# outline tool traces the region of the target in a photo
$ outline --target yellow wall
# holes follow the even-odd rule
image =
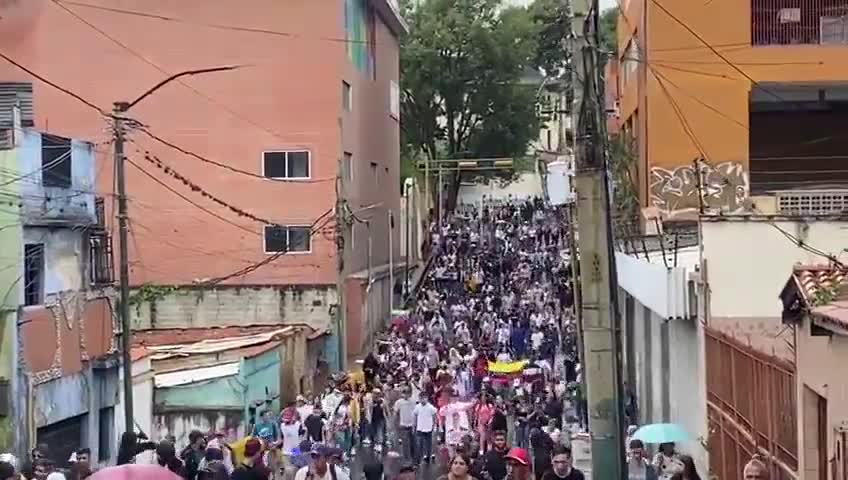
[[[641,135],[642,149],[640,170],[651,172],[646,178],[640,175],[640,190],[650,192],[645,206],[653,205],[670,212],[681,212],[698,207],[696,178],[692,173],[693,160],[698,157],[706,158],[704,182],[709,183],[725,182],[731,186],[706,198],[706,207],[742,212],[750,207],[746,201],[748,180],[748,100],[751,82],[709,49],[690,32],[658,7],[658,2],[757,82],[840,82],[848,80],[848,47],[808,45],[751,47],[750,1],[726,0],[699,1],[645,0],[645,16],[643,25],[640,13],[640,0],[630,0],[625,11],[627,19],[619,18],[619,47],[622,54],[635,29],[642,50],[640,66],[645,81],[638,89],[625,86],[621,91],[622,122],[626,121],[633,109],[643,100],[645,108],[639,108],[646,135]],[[701,148],[695,147],[670,99],[675,101]]]

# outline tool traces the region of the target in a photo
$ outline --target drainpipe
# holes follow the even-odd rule
[[[388,233],[389,255],[389,281],[390,285],[389,298],[389,315],[390,317],[394,308],[394,267],[393,244],[393,235],[394,221],[392,209],[388,209]]]

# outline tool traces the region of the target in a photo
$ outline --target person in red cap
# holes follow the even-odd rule
[[[526,449],[520,448],[511,448],[504,458],[507,462],[507,469],[508,471],[507,480],[530,480],[532,474],[529,461],[529,455]]]

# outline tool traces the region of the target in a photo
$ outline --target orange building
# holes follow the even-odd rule
[[[26,0],[0,3],[0,50],[7,56],[108,112],[115,101],[130,101],[173,73],[236,64],[236,70],[179,78],[153,93],[127,113],[157,136],[181,148],[170,148],[130,125],[126,150],[130,237],[130,278],[136,292],[131,313],[135,328],[169,328],[256,324],[303,323],[344,334],[339,314],[348,313],[348,329],[358,335],[348,350],[355,354],[362,346],[362,316],[388,315],[393,287],[386,272],[392,258],[398,266],[400,211],[399,150],[399,38],[407,29],[393,0],[178,1],[96,0],[78,3]],[[42,131],[94,140],[107,152],[98,158],[99,192],[114,194],[110,121],[94,109],[3,61],[0,74],[3,79],[35,82],[35,123]],[[372,304],[369,311],[339,306],[339,266],[353,305]],[[320,359],[335,361],[338,345],[327,346]],[[366,270],[373,286],[366,288],[361,277]],[[161,161],[162,167],[146,159],[145,151]],[[337,226],[336,213],[351,221]],[[196,187],[171,174],[176,171]],[[241,211],[225,207],[212,195]]]
[[[841,166],[848,158],[848,138],[839,131],[848,117],[848,27],[845,21],[848,7],[842,0],[715,0],[709,1],[623,0],[618,22],[620,127],[635,137],[639,156],[638,189],[643,207],[654,207],[669,216],[698,212],[747,212],[753,208],[751,197],[848,181],[848,170]]]

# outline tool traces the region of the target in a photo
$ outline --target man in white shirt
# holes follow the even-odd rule
[[[310,453],[311,455],[311,460],[309,465],[301,468],[295,475],[294,480],[350,480],[349,474],[338,468],[328,462],[332,450],[322,445],[315,445]]]
[[[415,411],[416,403],[411,397],[411,393],[409,388],[405,388],[401,398],[396,401],[394,405],[394,410],[397,421],[399,436],[403,443],[403,454],[405,458],[410,459],[414,458],[415,452],[415,434],[416,420]]]
[[[416,453],[414,460],[418,465],[423,455],[425,462],[429,464],[432,456],[433,434],[436,422],[437,409],[429,401],[425,394],[421,394],[419,403],[414,409],[414,413],[416,420],[416,436],[417,440]]]

